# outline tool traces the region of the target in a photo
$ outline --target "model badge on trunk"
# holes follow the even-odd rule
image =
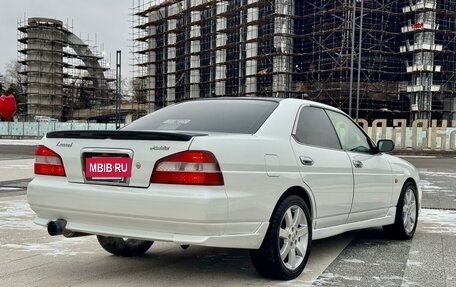
[[[72,147],[73,143],[74,142],[69,143],[61,142],[59,141],[56,145],[56,146],[61,147]]]
[[[159,151],[167,151],[171,148],[168,146],[154,146],[149,149],[152,151],[156,150]]]

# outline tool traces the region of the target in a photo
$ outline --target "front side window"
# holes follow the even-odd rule
[[[314,107],[305,107],[301,109],[297,124],[295,133],[294,135],[297,141],[304,144],[309,145],[327,148],[336,149],[341,149],[337,136],[331,123],[328,117],[323,109]]]
[[[367,137],[358,126],[354,123],[346,116],[340,113],[334,112],[327,109],[327,113],[333,124],[342,146],[345,151],[349,151],[365,153],[372,153],[372,148],[370,142]]]

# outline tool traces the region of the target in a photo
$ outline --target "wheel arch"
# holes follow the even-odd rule
[[[415,187],[418,199],[418,202],[421,202],[421,194],[420,194],[418,185],[414,178],[410,177],[408,178],[404,181],[404,182],[402,186],[403,187],[408,183],[412,183],[414,186]]]
[[[307,206],[309,210],[312,222],[315,217],[316,208],[315,205],[313,197],[307,190],[300,186],[293,186],[289,188],[280,196],[280,197],[277,201],[272,212],[270,217],[272,217],[275,213],[278,207],[283,200],[288,197],[292,195],[296,195],[302,198],[307,205]]]

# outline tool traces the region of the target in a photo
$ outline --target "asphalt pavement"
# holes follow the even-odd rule
[[[404,156],[419,169],[422,180],[420,184],[423,190],[423,206],[414,240],[399,241],[386,238],[381,228],[373,228],[347,233],[327,239],[314,241],[309,262],[303,274],[295,280],[287,282],[273,281],[259,277],[251,265],[247,250],[209,248],[192,246],[187,251],[172,243],[155,243],[145,255],[137,258],[121,258],[109,255],[98,244],[94,236],[72,238],[50,237],[44,228],[33,224],[34,213],[29,208],[25,197],[26,185],[33,176],[33,147],[22,147],[14,145],[7,150],[0,146],[0,267],[0,286],[222,286],[456,286],[456,199],[456,158],[436,156]]]

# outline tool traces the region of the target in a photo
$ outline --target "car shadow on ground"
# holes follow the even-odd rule
[[[147,282],[153,283],[153,286],[178,286],[189,285],[194,286],[196,282],[201,282],[200,286],[204,285],[241,286],[260,286],[281,284],[284,282],[262,278],[255,270],[250,260],[249,250],[241,249],[218,248],[191,246],[185,250],[174,244],[168,243],[154,243],[149,251],[142,256],[129,258],[114,256],[103,251],[101,247],[97,246],[96,239],[92,236],[90,240],[91,248],[96,251],[88,257],[86,262],[77,259],[79,264],[69,263],[63,263],[59,266],[60,276],[70,278],[74,274],[86,274],[82,280],[93,283],[100,281],[104,283],[112,281],[116,286],[118,282],[128,281],[132,285],[141,285]],[[339,237],[351,238],[358,233],[351,232],[336,237],[319,240],[313,242],[310,261],[318,261],[320,251],[330,248]],[[294,283],[300,286],[311,284],[305,271]],[[341,252],[343,248],[334,255],[336,256]]]

